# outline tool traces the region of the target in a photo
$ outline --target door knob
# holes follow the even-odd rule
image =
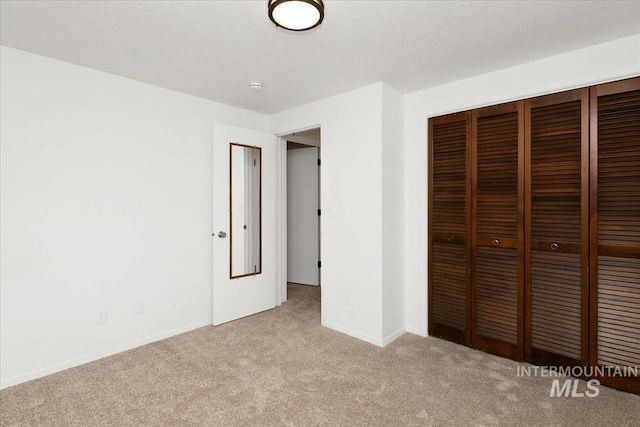
[[[220,238],[224,238],[228,235],[223,231],[220,231],[219,233],[218,231],[218,237]]]

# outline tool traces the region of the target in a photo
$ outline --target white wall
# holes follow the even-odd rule
[[[388,340],[384,334],[382,310],[383,286],[383,241],[382,230],[383,216],[381,183],[383,179],[382,153],[383,133],[383,91],[384,84],[378,83],[271,116],[272,130],[277,134],[285,134],[297,130],[321,125],[322,137],[321,156],[322,160],[321,195],[323,214],[321,218],[322,239],[321,248],[322,270],[322,323],[326,326],[378,345],[384,345]]]
[[[211,123],[218,122],[260,130],[268,129],[268,117],[2,46],[1,51],[1,199],[0,354],[1,388],[158,339],[211,323],[212,206]],[[96,326],[97,310],[106,306],[109,321]],[[143,300],[144,312],[134,316],[131,303],[136,299]]]
[[[626,38],[551,57],[522,65],[409,94],[405,98],[405,228],[405,278],[406,322],[407,330],[422,335],[427,335],[427,121],[428,117],[555,92],[628,77],[640,74],[640,35]]]
[[[319,188],[318,171],[319,147],[307,147],[287,150],[287,282],[317,286],[319,285],[319,271],[317,263],[320,259],[319,248],[319,218],[317,214],[319,207]]]

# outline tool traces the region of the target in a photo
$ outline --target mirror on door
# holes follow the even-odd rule
[[[236,143],[230,143],[230,278],[237,278],[261,273],[261,148],[244,145]]]

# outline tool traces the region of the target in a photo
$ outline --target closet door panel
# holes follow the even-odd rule
[[[523,212],[523,127],[522,102],[517,102],[472,111],[472,174],[472,245],[473,255],[471,308],[472,326],[471,340],[474,347],[503,356],[521,360],[523,352],[523,334],[522,309],[523,293],[522,230]]]
[[[476,340],[487,338],[517,346],[518,340],[518,294],[517,283],[518,263],[517,252],[511,249],[478,246],[476,254]]]
[[[624,259],[616,257],[599,256],[598,267],[599,282],[598,291],[598,360],[599,364],[611,366],[640,366],[640,286],[640,260],[628,258]]]
[[[444,326],[459,332],[462,338],[466,329],[466,276],[467,272],[466,263],[466,247],[462,245],[433,242],[432,258],[432,310],[432,324]],[[438,332],[436,327],[433,332]]]
[[[525,100],[526,129],[525,134],[525,150],[526,154],[525,183],[527,206],[525,218],[525,262],[526,266],[525,341],[526,361],[539,364],[574,365],[586,364],[588,357],[588,275],[588,208],[588,88]]]
[[[468,244],[469,190],[470,184],[468,179],[469,133],[468,112],[429,119],[430,174],[429,185],[430,210],[429,249],[429,331],[431,335],[462,343],[468,344],[468,287],[469,251]]]
[[[581,262],[580,255],[571,253],[561,254],[551,254],[545,251],[530,251],[531,268],[529,277],[530,289],[530,315],[528,319],[530,326],[528,330],[527,361],[539,364],[547,364],[574,365],[579,364],[583,347],[581,333],[583,329],[582,324],[582,309]],[[561,358],[570,358],[569,362]]]
[[[640,367],[640,77],[591,88],[591,199],[592,221],[591,248],[591,361],[592,365],[627,367]],[[600,378],[604,383],[640,394],[640,378],[612,376]]]

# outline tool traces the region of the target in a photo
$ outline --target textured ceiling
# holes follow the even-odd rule
[[[320,27],[305,33],[294,33],[275,28],[267,16],[267,0],[247,1],[2,1],[0,5],[1,25],[0,42],[4,45],[100,70],[231,105],[269,114],[379,81],[383,81],[406,93],[603,42],[640,33],[640,2],[516,1],[511,2],[359,1],[325,0],[325,20]],[[248,87],[253,80],[263,83],[262,93],[252,93]]]

